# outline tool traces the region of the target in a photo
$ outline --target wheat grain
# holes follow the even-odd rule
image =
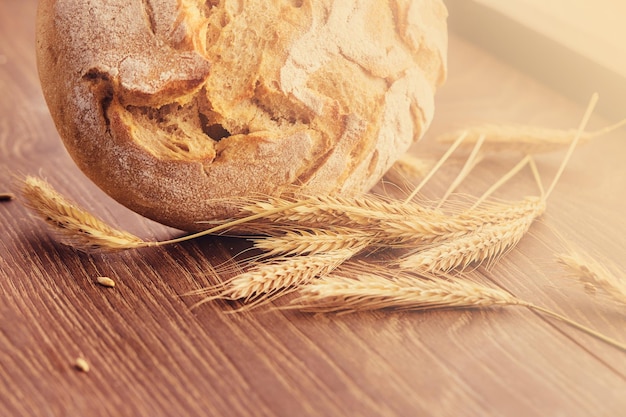
[[[483,262],[493,263],[508,250],[515,246],[526,233],[535,219],[545,212],[545,201],[541,199],[524,201],[520,211],[512,210],[497,214],[502,217],[490,219],[479,227],[462,235],[435,243],[406,256],[400,259],[399,265],[402,269],[436,273],[449,271],[456,268],[465,268],[474,263],[479,264]]]
[[[42,218],[49,224],[53,226],[53,230],[61,235],[61,240],[66,244],[81,250],[89,251],[98,250],[118,250],[142,247],[147,244],[143,240],[127,232],[115,229],[67,199],[53,189],[49,183],[39,178],[29,176],[24,179],[22,186],[22,193],[28,205]]]
[[[602,290],[614,300],[620,303],[626,304],[626,280],[615,275],[609,268],[590,256],[581,253],[573,250],[570,254],[561,254],[557,255],[557,262],[561,264],[571,275],[579,280],[588,292],[595,293],[598,289]]]
[[[102,276],[96,278],[96,282],[100,285],[106,287],[112,288],[116,285],[114,280],[108,277],[102,277]]]
[[[533,154],[550,152],[564,149],[570,145],[578,132],[576,129],[562,130],[523,125],[506,125],[485,124],[468,127],[439,136],[436,140],[444,144],[452,144],[461,134],[465,134],[466,138],[461,146],[466,147],[474,146],[481,136],[486,138],[482,150],[491,152],[516,151],[526,154]],[[581,143],[585,143],[597,137],[610,132],[626,124],[626,119],[599,131],[583,133],[580,138]]]
[[[88,362],[87,362],[84,358],[80,357],[75,360],[74,367],[78,370],[82,372],[86,373],[90,371],[90,367]]]

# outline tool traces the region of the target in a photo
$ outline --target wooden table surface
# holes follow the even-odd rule
[[[418,416],[620,416],[626,412],[626,353],[563,324],[523,308],[476,309],[423,312],[381,312],[346,314],[307,314],[294,311],[254,311],[229,315],[237,303],[213,302],[191,310],[196,299],[182,295],[215,282],[213,270],[247,245],[239,239],[210,237],[174,246],[113,254],[84,254],[59,244],[40,221],[35,220],[18,198],[0,205],[0,415],[5,416]],[[602,138],[577,151],[549,202],[548,211],[518,246],[489,271],[480,269],[487,279],[526,300],[551,309],[626,344],[626,308],[588,295],[553,260],[565,241],[608,259],[625,272],[626,222],[624,217],[626,181],[626,141],[624,130]],[[41,95],[34,57],[34,0],[3,0],[0,4],[0,191],[15,191],[15,179],[27,174],[43,175],[62,193],[76,200],[106,220],[145,238],[164,238],[177,233],[140,217],[111,201],[80,173],[62,146]],[[461,38],[450,35],[450,79],[437,95],[437,116],[426,138],[413,151],[427,153],[429,137],[474,122],[514,122],[575,129],[584,111],[585,103],[573,103]],[[486,161],[462,190],[471,193],[495,180],[499,169],[513,160]],[[526,173],[503,192],[513,196],[533,192],[532,181]],[[547,180],[553,174],[563,154],[540,156],[538,163]],[[114,289],[95,285],[94,276],[110,276],[118,283]],[[89,373],[78,372],[73,363],[81,356],[91,365]],[[614,122],[595,114],[590,127],[595,128]],[[441,177],[432,187],[444,189],[447,179]]]

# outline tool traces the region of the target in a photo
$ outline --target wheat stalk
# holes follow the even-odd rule
[[[465,132],[461,132],[461,133],[448,148],[446,151],[429,172],[412,192],[404,201],[405,204],[409,204],[421,190],[432,178],[441,167],[454,152],[461,144],[465,140],[467,136]]]
[[[561,264],[572,276],[578,278],[588,292],[595,293],[599,287],[607,294],[614,300],[622,304],[626,304],[626,281],[612,273],[610,269],[592,257],[573,250],[570,254],[561,254],[557,255],[557,262]]]
[[[461,135],[466,135],[462,147],[471,147],[482,137],[486,138],[482,150],[493,152],[512,151],[518,151],[524,154],[533,154],[550,152],[564,149],[569,146],[578,133],[576,129],[563,130],[521,125],[505,125],[485,124],[468,127],[454,132],[448,132],[435,139],[442,144],[451,144]],[[580,137],[581,143],[585,143],[595,138],[608,133],[621,127],[626,124],[626,118],[616,124],[594,132],[583,133]]]
[[[113,228],[87,211],[70,201],[54,190],[49,183],[39,178],[28,176],[23,180],[22,189],[22,194],[29,206],[61,235],[61,241],[67,245],[87,251],[98,250],[118,250],[136,248],[145,246],[146,242],[130,233]]]
[[[465,179],[470,173],[473,169],[482,159],[481,149],[485,139],[482,135],[476,142],[473,148],[464,165],[459,173],[447,190],[441,198],[437,208],[440,208],[446,201],[449,197]]]

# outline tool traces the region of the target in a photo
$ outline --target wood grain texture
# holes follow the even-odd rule
[[[239,305],[219,301],[190,309],[196,299],[183,294],[217,281],[216,268],[224,264],[233,270],[220,278],[224,280],[238,269],[231,257],[249,246],[244,240],[210,237],[170,247],[115,254],[83,254],[56,243],[41,222],[34,220],[18,199],[0,204],[0,415],[7,416],[293,416],[395,416],[418,415],[457,416],[616,416],[626,408],[626,354],[565,326],[522,308],[409,313],[382,312],[342,315],[271,311],[227,314]],[[623,217],[626,182],[626,142],[622,131],[597,141],[578,151],[548,204],[548,212],[524,240],[493,269],[478,271],[485,281],[502,287],[526,300],[552,309],[626,343],[626,310],[585,295],[579,284],[568,279],[552,258],[566,240],[609,259],[625,271],[626,221]],[[14,175],[41,174],[60,190],[110,222],[146,238],[163,238],[177,233],[126,211],[99,191],[79,172],[65,152],[50,119],[38,87],[33,44],[35,0],[0,2],[0,192],[14,191]],[[429,152],[432,136],[473,122],[515,122],[567,128],[576,127],[584,110],[460,38],[450,38],[450,79],[438,96],[437,116],[429,135],[414,151]],[[487,160],[459,191],[478,193],[488,187],[516,158]],[[500,196],[522,196],[536,192],[528,175],[515,180]],[[542,156],[538,162],[546,181],[552,177],[562,154]],[[438,176],[426,192],[437,195],[452,179]],[[116,281],[116,288],[105,288],[94,282],[97,276],[108,276]],[[82,356],[90,366],[89,373],[78,372],[73,365]],[[601,127],[609,121],[594,119],[591,127]]]

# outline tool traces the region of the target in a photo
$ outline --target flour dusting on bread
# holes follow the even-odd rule
[[[43,91],[60,135],[78,166],[109,195],[138,213],[165,224],[193,231],[207,226],[202,221],[230,217],[236,209],[221,201],[226,197],[263,194],[276,195],[295,186],[304,194],[357,194],[366,192],[427,128],[434,114],[433,96],[446,75],[446,10],[441,0],[209,0],[41,0],[37,24],[38,64]]]

